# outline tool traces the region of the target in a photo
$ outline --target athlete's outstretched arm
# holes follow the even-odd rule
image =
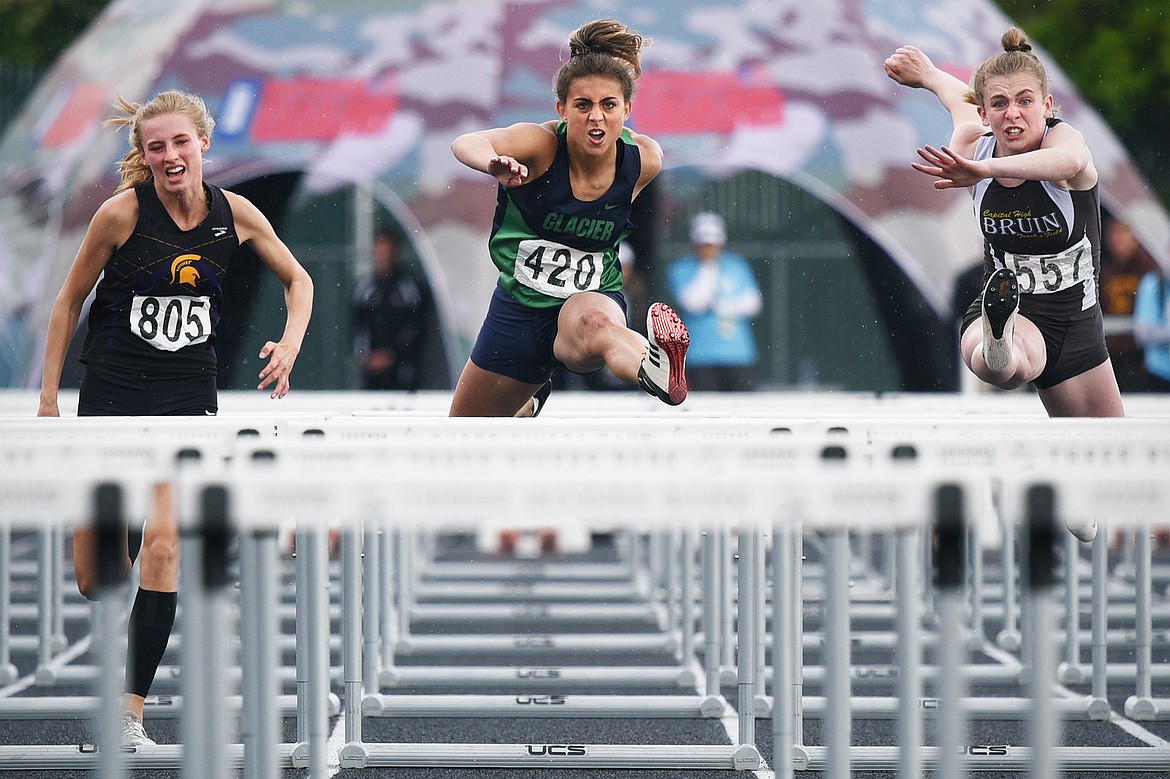
[[[450,145],[454,156],[466,166],[494,177],[503,187],[514,187],[523,184],[532,176],[542,174],[551,163],[556,149],[556,136],[549,126],[531,123],[517,123],[505,128],[498,128],[467,133],[456,138]]]
[[[962,149],[964,154],[970,154],[978,137],[985,131],[983,123],[976,106],[967,101],[968,85],[956,77],[937,67],[925,53],[913,46],[901,46],[884,61],[884,69],[888,77],[904,86],[927,89],[936,97],[952,118],[953,129],[950,147]]]
[[[935,187],[939,189],[970,186],[986,178],[1050,181],[1075,190],[1089,189],[1096,184],[1097,174],[1088,148],[1081,133],[1066,124],[1059,124],[1049,130],[1040,149],[1033,151],[974,161],[945,146],[937,149],[930,146],[917,150],[925,163],[912,163],[913,167],[923,173],[937,177]]]

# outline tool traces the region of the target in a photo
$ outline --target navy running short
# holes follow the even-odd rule
[[[561,307],[533,308],[516,302],[507,291],[497,284],[490,301],[488,311],[471,353],[471,361],[480,368],[529,384],[544,384],[560,364],[555,357],[553,348],[558,329],[558,319]],[[625,314],[626,306],[624,295],[618,291],[601,293],[616,301]]]
[[[78,416],[213,416],[218,412],[216,377],[213,373],[181,376],[153,375],[112,369],[107,366],[92,364],[86,367],[81,384],[78,402]]]

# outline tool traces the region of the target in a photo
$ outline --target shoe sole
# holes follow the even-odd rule
[[[992,336],[998,340],[1003,338],[1007,323],[1018,308],[1019,300],[1018,282],[1014,273],[1007,269],[1002,268],[995,271],[990,277],[984,291],[982,303],[982,309],[990,327]]]
[[[671,405],[680,405],[688,395],[688,388],[685,376],[685,357],[690,341],[689,334],[680,317],[668,305],[657,303],[650,308],[651,339],[658,348],[666,354],[669,363],[667,397],[663,399]]]
[[[1092,543],[1096,537],[1098,529],[1096,520],[1092,520],[1087,524],[1073,524],[1066,522],[1066,527],[1070,533],[1080,541],[1084,543]]]

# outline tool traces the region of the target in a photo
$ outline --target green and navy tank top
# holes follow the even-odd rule
[[[223,302],[222,282],[229,263],[239,246],[233,214],[222,189],[204,183],[209,207],[208,217],[199,225],[185,232],[176,225],[157,196],[152,178],[135,186],[140,211],[132,236],[113,253],[98,284],[88,319],[88,331],[81,359],[86,364],[97,364],[154,375],[188,375],[216,373],[215,335]]]
[[[564,123],[557,127],[558,145],[553,163],[541,177],[516,188],[500,187],[489,245],[490,256],[500,272],[499,283],[518,303],[535,308],[548,308],[562,304],[570,295],[586,291],[614,292],[621,289],[622,281],[616,247],[636,226],[629,220],[634,191],[641,172],[640,152],[626,129],[617,142],[616,173],[612,186],[595,201],[580,201],[573,195],[569,174],[569,158]]]

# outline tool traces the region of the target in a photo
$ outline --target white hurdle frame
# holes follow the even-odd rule
[[[968,516],[986,524],[975,495],[983,464],[970,462],[977,451],[992,450],[995,469],[1008,468],[1000,483],[1005,520],[1027,523],[1034,517],[1025,496],[1039,484],[1055,491],[1058,516],[1106,510],[1123,525],[1141,528],[1164,519],[1170,491],[1164,476],[1170,454],[1166,423],[1138,425],[1051,421],[979,449],[961,423],[938,432],[906,424],[920,454],[910,463],[895,463],[875,454],[889,431],[873,420],[857,420],[868,439],[850,438],[846,463],[825,462],[819,455],[825,442],[820,433],[796,431],[786,442],[767,435],[767,424],[755,427],[759,435],[714,432],[721,419],[682,434],[686,421],[651,422],[642,442],[672,448],[670,457],[646,457],[647,446],[613,454],[613,436],[589,434],[572,423],[545,421],[540,432],[504,427],[465,436],[458,421],[436,423],[413,440],[361,447],[360,458],[394,462],[403,472],[395,478],[286,470],[282,462],[314,444],[288,436],[272,442],[275,464],[254,457],[257,446],[232,445],[233,458],[222,466],[170,472],[183,483],[185,528],[207,518],[192,497],[218,488],[230,497],[231,513],[244,533],[270,533],[273,506],[299,523],[307,543],[304,577],[320,582],[322,548],[311,540],[329,521],[349,528],[347,587],[357,587],[352,565],[371,518],[388,517],[409,528],[415,517],[440,515],[471,525],[486,507],[536,521],[554,511],[572,518],[587,505],[590,512],[642,521],[651,515],[708,527],[713,518],[740,529],[739,615],[740,743],[730,745],[660,746],[565,745],[565,754],[550,754],[546,745],[361,744],[359,730],[342,755],[349,765],[407,765],[758,768],[754,734],[765,602],[758,533],[798,520],[803,529],[824,532],[836,555],[830,555],[831,608],[842,601],[840,561],[848,558],[848,529],[893,526],[902,541],[934,519],[939,485],[958,486]],[[27,459],[27,470],[11,469],[0,481],[6,527],[44,524],[44,516],[83,522],[90,512],[87,490],[112,479],[126,486],[132,515],[146,480],[127,479],[124,460],[109,455],[95,466],[94,455],[118,446],[116,442],[26,443],[4,439],[3,455]],[[773,684],[800,697],[775,702],[782,737],[776,741],[777,766],[823,770],[833,778],[858,768],[894,767],[913,749],[850,746],[839,712],[848,714],[848,654],[827,659],[826,743],[823,747],[795,745],[785,757],[783,739],[799,737],[799,712],[806,708],[798,660],[791,651],[773,670]],[[1056,764],[1066,769],[1120,766],[1137,771],[1170,767],[1166,748],[1054,747],[1052,734],[1041,731],[1036,745],[979,765],[1013,770]],[[177,749],[160,747],[119,755],[21,755],[0,746],[0,765],[28,767],[56,759],[100,769],[112,777],[125,768],[177,764]],[[498,487],[513,468],[552,457],[572,466],[582,479],[554,497],[508,494]],[[313,700],[303,718],[316,723],[328,709],[329,667],[318,625],[306,637],[311,656],[298,700]],[[320,729],[312,726],[290,751],[255,733],[256,752],[322,776],[324,747]],[[1160,718],[1166,704],[1150,695],[1150,629],[1139,622],[1135,693],[1125,711],[1135,719]],[[345,698],[368,698],[370,665],[362,659],[362,621],[351,606],[346,617],[346,665]],[[220,749],[222,764],[269,772],[222,742],[222,735],[204,731],[204,747]],[[961,769],[948,761],[951,743],[918,751],[919,765],[946,773]],[[147,450],[156,476],[171,468],[175,443]],[[951,727],[974,713],[971,704],[942,706],[941,715]],[[737,470],[746,461],[775,470],[801,462],[798,477]],[[648,475],[675,490],[670,500],[647,495],[640,488]],[[792,624],[791,604],[774,597],[773,625]],[[1148,544],[1137,549],[1138,581],[1150,582]],[[1042,651],[1032,656],[1039,678],[1057,675],[1054,661],[1045,665]],[[837,642],[842,638],[839,610],[826,621]],[[1037,623],[1034,642],[1049,645],[1052,631]],[[602,497],[588,490],[600,479],[614,489]],[[956,649],[960,631],[945,631],[943,645]],[[377,426],[394,436],[402,426],[402,419]],[[877,516],[859,520],[876,499],[883,507]],[[307,611],[324,614],[327,604],[306,604]],[[963,665],[952,662],[953,678],[961,681]],[[902,707],[918,703],[905,692],[899,698]],[[183,587],[201,593],[198,576]],[[799,572],[786,571],[784,581],[799,581]],[[116,475],[102,469],[113,462],[122,467]],[[69,484],[62,481],[61,463],[68,464]],[[1046,714],[1053,702],[1035,697]],[[1094,642],[1094,683],[1100,670]],[[474,474],[453,473],[455,467],[474,468]],[[1153,614],[1147,602],[1142,621]]]

